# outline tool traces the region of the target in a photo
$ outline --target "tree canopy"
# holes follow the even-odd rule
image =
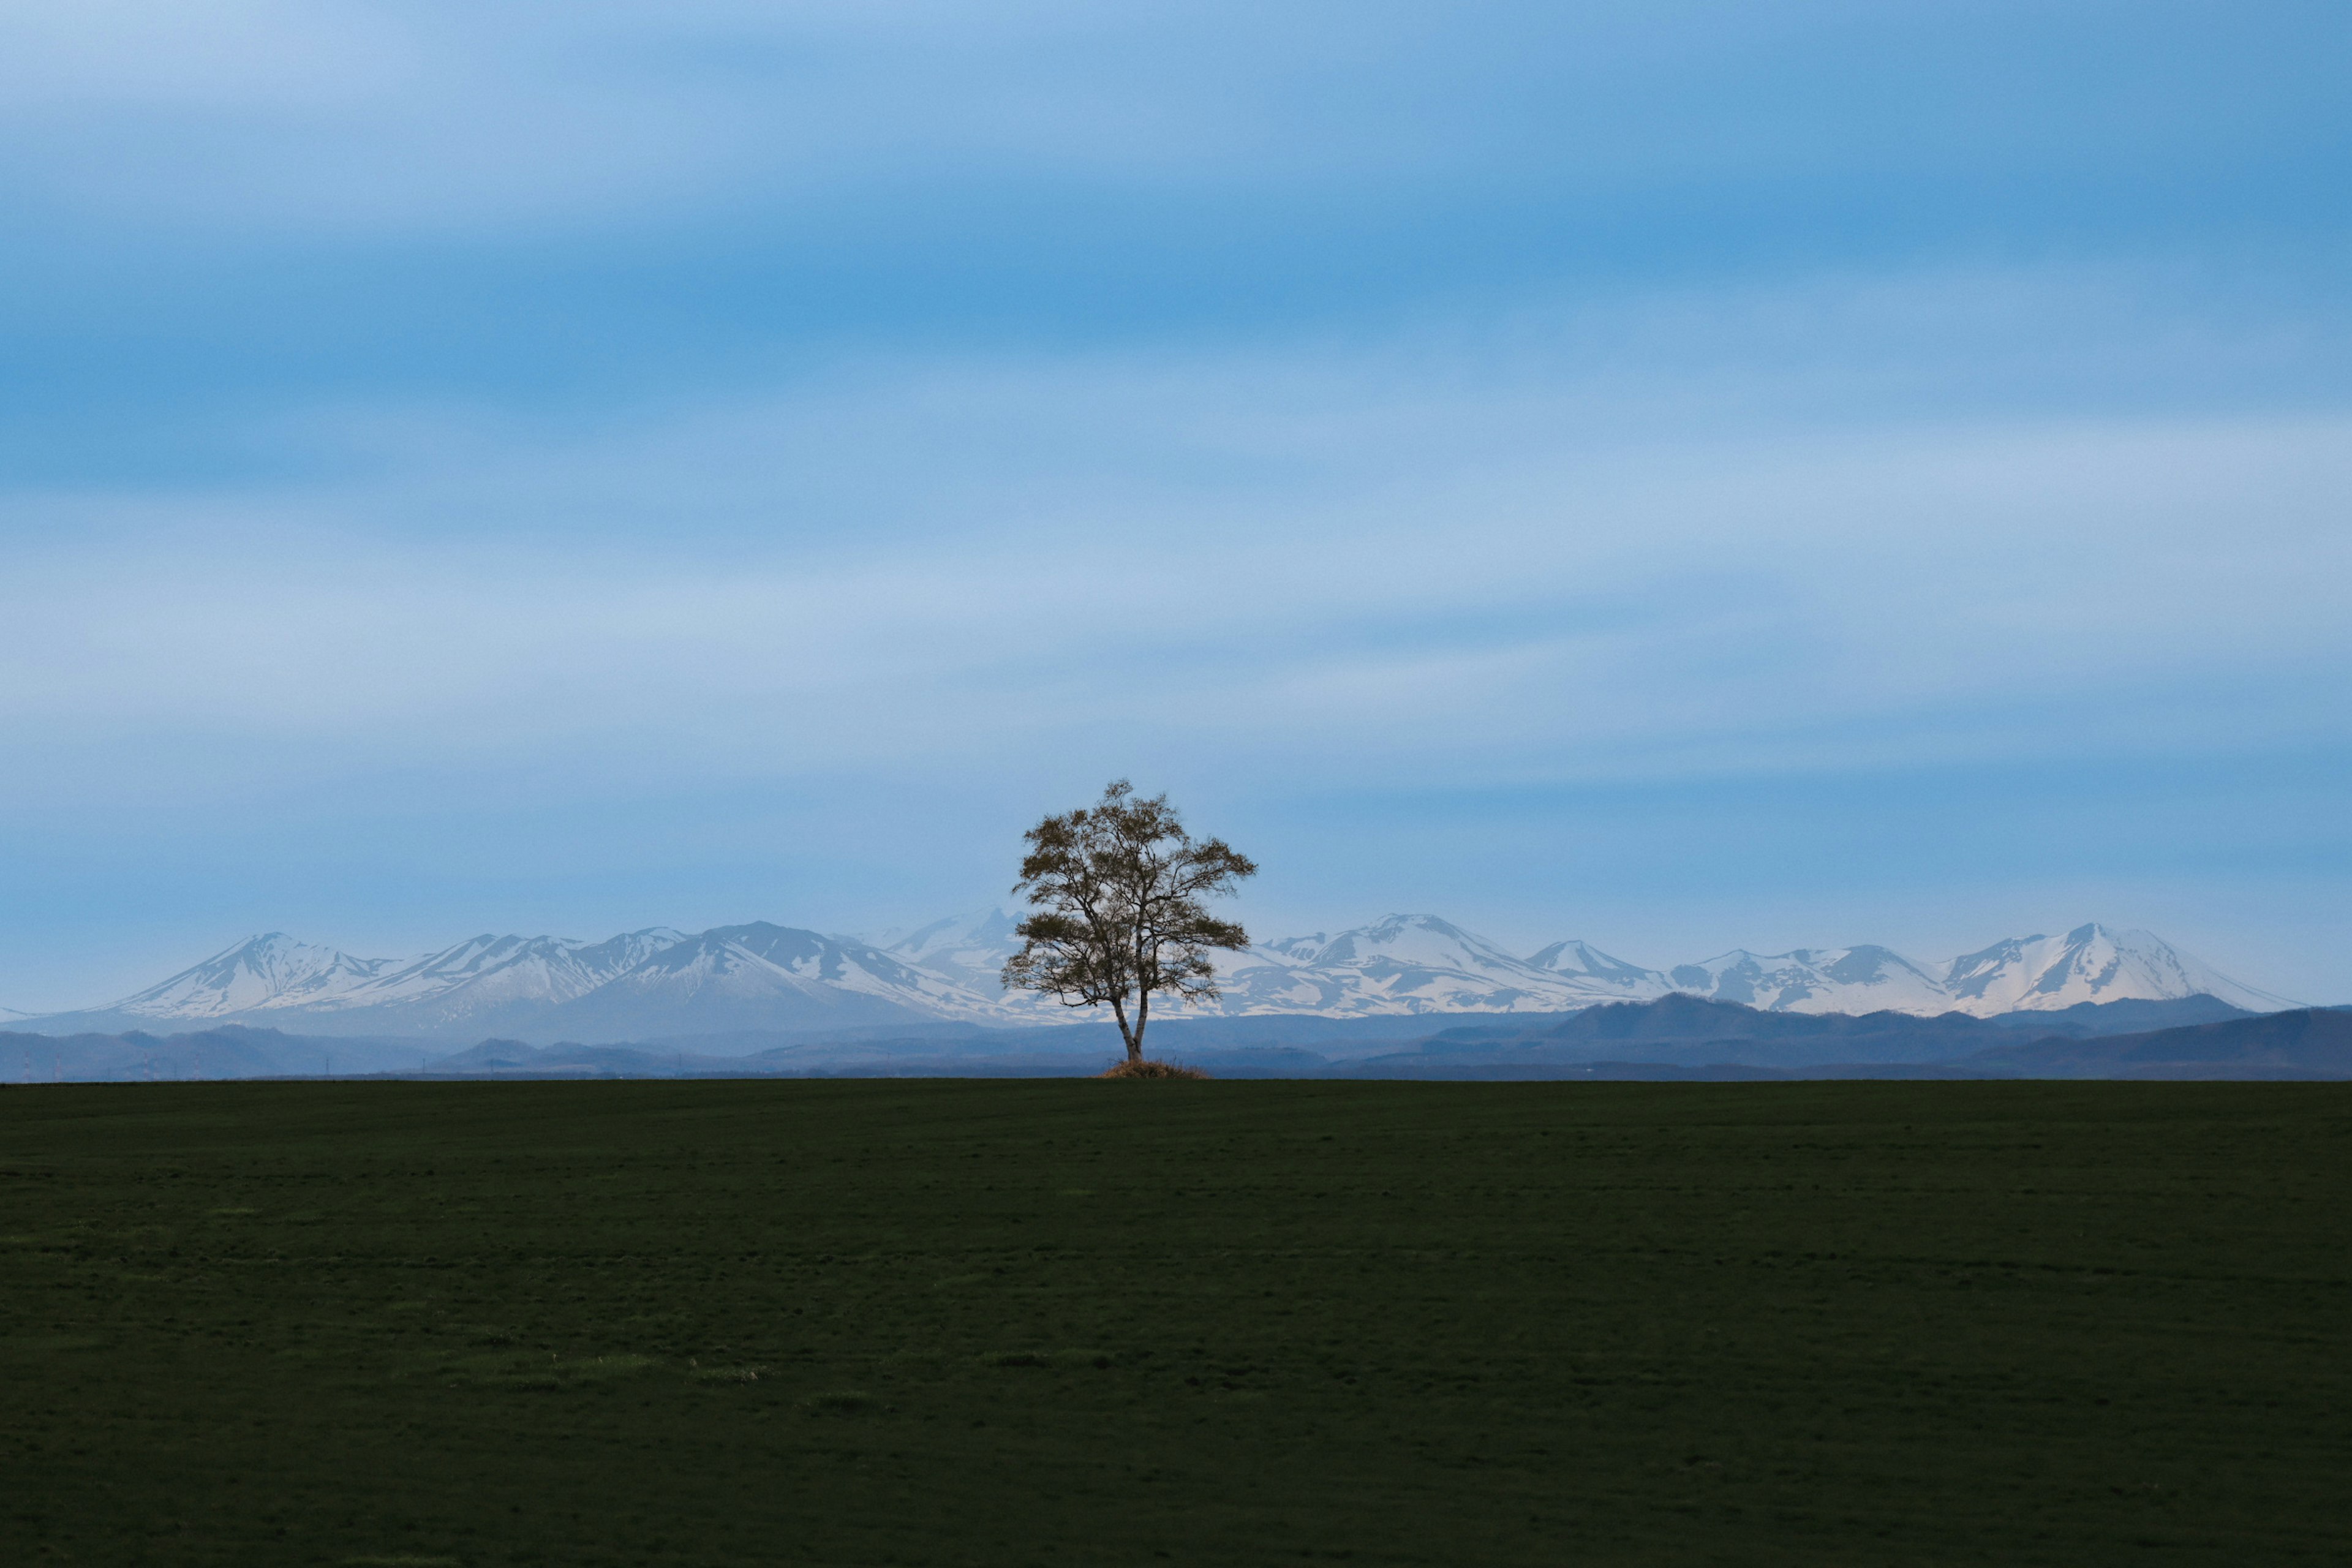
[[[1165,795],[1139,799],[1128,780],[1110,783],[1098,803],[1044,819],[1024,835],[1028,847],[1014,889],[1036,910],[1016,928],[1025,944],[1001,971],[1003,984],[1055,996],[1067,1006],[1110,1006],[1131,1062],[1141,1062],[1143,1037],[1155,994],[1189,1002],[1217,997],[1211,952],[1244,949],[1249,941],[1241,924],[1213,917],[1203,900],[1231,894],[1239,881],[1256,873],[1255,864],[1217,838],[1193,840]]]

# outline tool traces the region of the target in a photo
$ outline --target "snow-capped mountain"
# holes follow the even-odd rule
[[[1949,962],[1943,983],[1959,1009],[1983,1015],[2011,1011],[2057,1010],[2084,1002],[2166,998],[2204,994],[2256,1013],[2298,1006],[2298,1003],[2237,983],[2145,931],[2113,931],[2096,923],[2078,927],[2061,937],[2035,936],[2009,940]]]
[[[481,935],[392,970],[340,994],[332,1004],[340,1009],[369,1009],[404,1018],[410,1026],[450,1026],[494,1029],[546,1006],[585,995],[687,939],[683,933],[666,928],[650,928],[591,943],[574,939]]]
[[[362,958],[273,932],[249,938],[147,989],[89,1014],[60,1016],[89,1027],[130,1027],[198,1020],[269,1022],[287,1027],[315,1027],[330,1016],[349,1014],[383,1033],[411,1033],[443,1026],[488,1028],[593,990],[685,937],[673,931],[655,928],[592,943],[570,939],[481,936],[413,960]]]
[[[469,1039],[498,1033],[603,1040],[702,1031],[994,1016],[1004,1011],[992,976],[984,996],[848,940],[757,923],[688,936],[664,927],[625,933],[596,942],[558,937],[479,936],[414,959],[362,958],[273,932],[247,939],[169,978],[106,1007],[22,1020],[44,1032],[110,1032],[197,1023],[264,1025],[297,1033]]]
[[[756,922],[712,930],[667,947],[599,988],[550,1010],[547,1026],[572,1037],[618,1038],[821,1025],[993,1017],[1003,1011],[993,993],[982,995],[940,973],[917,968],[854,939]]]
[[[1023,944],[1015,931],[1020,917],[1000,908],[940,920],[904,933],[891,933],[880,945],[895,958],[946,976],[983,995],[996,994],[1001,967]]]
[[[1555,942],[1523,959],[1433,915],[1393,915],[1370,927],[1264,943],[1219,963],[1222,1000],[1204,1010],[1224,1015],[1309,1012],[1342,1016],[1388,1013],[1571,1011],[1603,1001],[1644,1001],[1677,992],[1775,1011],[1864,1014],[1884,1010],[1925,1016],[1956,1011],[1979,1016],[2125,1000],[2159,1001],[2206,994],[2249,1011],[2276,1010],[2298,1005],[2231,980],[2145,931],[2113,932],[2094,923],[2058,938],[2021,937],[1952,960],[1925,963],[1872,944],[1759,955],[1740,950],[1664,972],[1627,963],[1579,941]]]
[[[194,1022],[268,1024],[296,1033],[476,1040],[487,1034],[594,1043],[728,1032],[952,1021],[1003,1026],[1068,1022],[1079,1016],[1044,997],[1003,993],[995,975],[1019,943],[1014,915],[993,910],[921,926],[884,947],[856,939],[759,922],[687,934],[658,927],[592,942],[556,937],[480,936],[415,960],[362,958],[275,933],[252,938],[102,1010],[10,1020],[44,1032],[114,1031]],[[1643,969],[1576,941],[1555,942],[1525,958],[1432,914],[1398,914],[1354,930],[1275,940],[1220,959],[1220,999],[1196,1007],[1160,1006],[1158,1016],[1315,1015],[1339,1017],[1475,1012],[1549,1013],[1682,993],[1782,1012],[1996,1015],[2126,1000],[2162,1001],[2203,994],[2255,1012],[2299,1005],[2231,980],[2148,933],[2084,925],[2061,937],[2018,937],[1941,963],[1923,963],[1871,945],[1759,955],[1740,950],[1668,971]]]
[[[113,1004],[107,1012],[160,1020],[215,1019],[274,1009],[338,1006],[341,998],[400,965],[400,960],[356,958],[330,947],[308,944],[273,931],[241,942],[156,984]]]
[[[1537,952],[1527,960],[1531,966],[1547,971],[1591,991],[1596,999],[1635,1001],[1653,999],[1673,989],[1665,976],[1659,972],[1636,966],[1605,954],[1582,941],[1571,940],[1553,943]]]
[[[1769,1010],[1860,1014],[1882,1009],[1924,1015],[1952,1011],[1985,1016],[2126,1000],[2167,1000],[2204,994],[2250,1011],[2279,1010],[2299,1005],[2231,980],[2144,931],[2114,931],[2095,923],[2080,926],[2059,939],[2039,935],[2010,939],[1950,961],[1923,965],[1879,946],[1801,951],[1763,957],[1740,951],[1668,972],[1674,989]]]
[[[1676,966],[1666,976],[1675,991],[1777,1011],[1866,1013],[1882,1010],[1930,1015],[1954,1010],[1956,1005],[1943,984],[1930,971],[1883,947],[1866,945],[1839,949],[1804,949],[1763,957],[1739,949],[1699,963]]]
[[[1396,913],[1369,927],[1268,942],[1219,963],[1220,1001],[1207,1009],[1225,1016],[1303,1011],[1335,1016],[1473,1011],[1570,1011],[1601,1001],[1663,994],[1664,988],[1630,992],[1616,975],[1640,972],[1590,949],[1592,970],[1548,966],[1518,957],[1436,916]],[[1571,945],[1563,942],[1551,951],[1555,960]]]

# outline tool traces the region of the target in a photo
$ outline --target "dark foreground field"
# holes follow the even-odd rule
[[[2339,1086],[1891,1083],[1713,1086],[864,1081],[157,1086],[0,1089],[0,1562],[207,1563],[2326,1563],[2352,1560],[2352,1091]]]

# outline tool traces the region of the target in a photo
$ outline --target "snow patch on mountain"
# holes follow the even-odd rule
[[[984,910],[943,919],[902,933],[891,933],[892,940],[880,943],[890,955],[908,963],[946,976],[984,996],[998,992],[1001,967],[1024,945],[1015,930],[1022,917],[996,907]]]

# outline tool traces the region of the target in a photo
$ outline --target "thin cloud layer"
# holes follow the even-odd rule
[[[2321,65],[2347,26],[2333,9],[1910,7],[1248,7],[1113,16],[1073,5],[209,8],[0,6],[0,190],[22,238],[1,261],[0,733],[1,874],[17,887],[0,1003],[62,1006],[251,925],[390,948],[487,925],[572,930],[766,917],[847,928],[985,900],[1010,836],[1042,806],[1129,771],[1260,837],[1266,919],[1343,924],[1372,907],[1439,907],[1506,935],[1651,933],[1664,949],[1850,937],[1859,928],[1927,950],[2034,921],[2146,923],[2290,994],[2343,992],[2347,698],[2347,305],[2342,195],[2316,180],[2347,125]]]

